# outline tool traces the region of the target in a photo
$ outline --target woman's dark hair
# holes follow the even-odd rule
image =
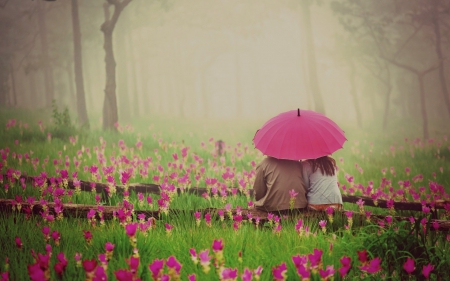
[[[331,157],[327,156],[326,156],[321,157],[316,159],[312,159],[308,160],[312,167],[313,174],[318,168],[319,168],[322,174],[326,175],[331,176],[335,175],[336,164],[335,160]]]

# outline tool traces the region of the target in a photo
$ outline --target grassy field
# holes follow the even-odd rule
[[[412,221],[401,222],[353,220],[351,213],[335,214],[332,221],[326,215],[315,217],[301,216],[254,226],[245,216],[222,220],[216,213],[211,213],[211,222],[207,223],[204,212],[198,219],[189,212],[159,216],[156,225],[149,226],[149,218],[137,218],[132,213],[103,224],[97,220],[65,218],[50,222],[45,215],[28,217],[18,213],[0,213],[0,240],[3,246],[0,256],[0,270],[12,280],[57,280],[78,280],[100,278],[103,274],[111,280],[242,280],[296,280],[301,276],[312,280],[349,279],[423,280],[430,270],[429,280],[445,280],[450,278],[447,268],[450,264],[450,233],[430,231],[429,213],[402,211],[395,214],[416,218]],[[124,194],[112,192],[108,202],[99,200],[92,192],[71,193],[64,186],[65,172],[68,179],[92,181],[115,184],[159,183],[169,197],[151,194],[152,204],[147,203],[148,194],[141,195],[130,192],[128,202],[133,204],[132,210],[184,209],[194,211],[207,208],[247,207],[252,198],[240,195],[224,197],[219,191],[241,187],[243,191],[251,189],[255,166],[264,156],[252,146],[251,139],[264,120],[201,120],[160,117],[137,121],[132,125],[120,124],[119,133],[101,131],[95,123],[90,131],[55,125],[57,120],[44,112],[21,112],[4,110],[0,119],[5,125],[0,133],[0,148],[2,156],[2,173],[8,175],[1,185],[0,199],[32,199],[66,203],[105,205],[123,204]],[[435,128],[432,140],[421,140],[416,127],[399,127],[384,131],[374,128],[363,130],[344,127],[348,141],[334,155],[339,167],[339,180],[343,194],[361,195],[369,187],[382,198],[432,204],[438,200],[448,200],[450,181],[450,144],[444,131]],[[193,195],[172,195],[169,188],[173,187],[211,187],[210,199]],[[54,180],[56,184],[48,186],[18,182],[13,176],[25,174]],[[225,150],[220,156],[215,146],[218,140],[225,142]],[[390,210],[365,207],[372,212],[388,215]],[[357,213],[360,207],[346,202],[345,209]],[[109,242],[115,245],[111,258],[104,244]],[[162,259],[165,263],[157,275],[153,275]],[[50,230],[48,240],[44,233],[48,226]],[[212,179],[217,180],[217,184],[207,184]],[[138,226],[138,230],[133,235],[132,228]],[[397,190],[404,190],[405,196],[401,195]],[[223,243],[223,250],[216,245]]]

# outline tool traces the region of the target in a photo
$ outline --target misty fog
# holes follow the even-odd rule
[[[448,124],[450,113],[449,95],[450,5],[448,1],[405,0],[362,1],[256,0],[166,0],[132,0],[122,10],[113,31],[113,52],[116,65],[115,74],[118,122],[125,123],[141,118],[149,118],[153,115],[169,115],[178,117],[267,119],[281,112],[298,108],[320,111],[339,123],[361,128],[374,123],[386,126],[395,120],[425,124]],[[101,27],[105,20],[105,10],[112,17],[114,10],[114,0],[58,0],[54,1],[28,0],[0,0],[0,106],[30,109],[50,107],[52,96],[59,106],[67,106],[76,120],[77,116],[77,95],[74,67],[73,4],[78,5],[82,58],[82,73],[87,114],[92,123],[102,123],[106,82],[104,36]],[[424,132],[430,128],[420,125]],[[441,56],[437,50],[439,44]]]

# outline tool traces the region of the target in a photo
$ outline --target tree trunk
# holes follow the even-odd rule
[[[237,111],[236,116],[238,117],[242,117],[243,113],[243,104],[241,78],[242,77],[240,73],[240,64],[238,50],[235,50],[234,54],[235,74],[235,80],[236,86],[235,84],[236,90],[236,107]]]
[[[392,91],[392,85],[391,81],[390,70],[389,66],[385,64],[386,72],[386,81],[384,81],[387,89],[386,90],[385,105],[384,109],[383,122],[383,129],[386,129],[387,127],[387,121],[389,116],[390,104],[390,99]]]
[[[424,76],[427,74],[424,72],[417,74],[419,84],[420,96],[420,103],[421,109],[423,133],[423,137],[424,141],[428,139],[429,138],[428,125],[428,118],[427,114],[425,98],[424,81]]]
[[[80,125],[89,128],[89,121],[87,113],[85,95],[84,83],[82,65],[82,56],[81,35],[79,18],[78,5],[78,0],[71,0],[72,8],[72,18],[73,30],[74,52],[74,63],[75,79],[77,102],[77,112]]]
[[[115,1],[113,5],[114,9],[113,15],[110,17],[109,9],[110,3],[105,1],[104,6],[105,21],[100,28],[104,35],[105,64],[106,74],[105,96],[103,110],[103,129],[110,129],[115,130],[115,124],[118,123],[118,112],[116,94],[116,79],[115,75],[116,69],[116,64],[113,49],[113,33],[115,25],[123,9],[132,0],[125,0],[121,1]]]
[[[358,95],[357,95],[355,78],[356,72],[356,68],[353,62],[354,61],[349,60],[350,70],[350,80],[351,86],[350,93],[353,99],[354,103],[355,110],[358,128],[362,128],[362,120],[359,103]]]
[[[127,56],[128,54],[126,50],[125,42],[124,38],[128,38],[124,35],[128,32],[123,28],[120,28],[116,31],[120,38],[119,40],[115,40],[118,51],[117,61],[120,66],[117,71],[118,77],[117,93],[118,95],[118,111],[121,117],[121,120],[128,122],[132,121],[130,106],[130,97],[128,94],[128,85]]]
[[[37,1],[38,17],[39,33],[41,46],[42,58],[44,70],[45,95],[45,106],[50,107],[54,98],[54,85],[53,70],[50,63],[49,59],[48,50],[47,31],[46,24],[44,7],[41,5],[46,5],[41,1]]]
[[[70,95],[69,97],[69,101],[74,101],[78,99],[74,90],[76,86],[74,84],[74,79],[75,75],[74,73],[74,69],[70,60],[67,64],[66,71],[68,79],[69,87],[69,91]]]
[[[312,29],[310,10],[310,4],[309,0],[301,0],[302,19],[304,25],[307,59],[308,69],[312,95],[314,100],[315,106],[315,111],[325,114],[325,109],[320,88],[318,80],[317,70],[317,66]]]
[[[10,63],[10,69],[11,81],[12,93],[12,97],[11,102],[12,100],[12,104],[15,108],[17,105],[17,98],[16,83],[15,79],[14,70],[12,63]]]
[[[438,0],[433,0],[433,15],[432,20],[433,24],[433,28],[435,35],[436,40],[435,43],[435,49],[438,59],[438,73],[442,90],[443,97],[447,108],[448,113],[450,114],[450,98],[446,82],[445,73],[444,57],[442,53],[441,44],[441,39],[440,22],[438,8]]]

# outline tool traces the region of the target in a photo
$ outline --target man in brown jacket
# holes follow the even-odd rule
[[[258,209],[269,212],[290,210],[290,199],[291,201],[290,191],[293,190],[297,193],[294,203],[294,209],[302,209],[307,207],[307,201],[306,197],[307,189],[305,186],[302,175],[302,165],[300,161],[278,159],[271,157],[266,157],[256,168],[256,176],[253,188],[255,195],[255,207]]]

